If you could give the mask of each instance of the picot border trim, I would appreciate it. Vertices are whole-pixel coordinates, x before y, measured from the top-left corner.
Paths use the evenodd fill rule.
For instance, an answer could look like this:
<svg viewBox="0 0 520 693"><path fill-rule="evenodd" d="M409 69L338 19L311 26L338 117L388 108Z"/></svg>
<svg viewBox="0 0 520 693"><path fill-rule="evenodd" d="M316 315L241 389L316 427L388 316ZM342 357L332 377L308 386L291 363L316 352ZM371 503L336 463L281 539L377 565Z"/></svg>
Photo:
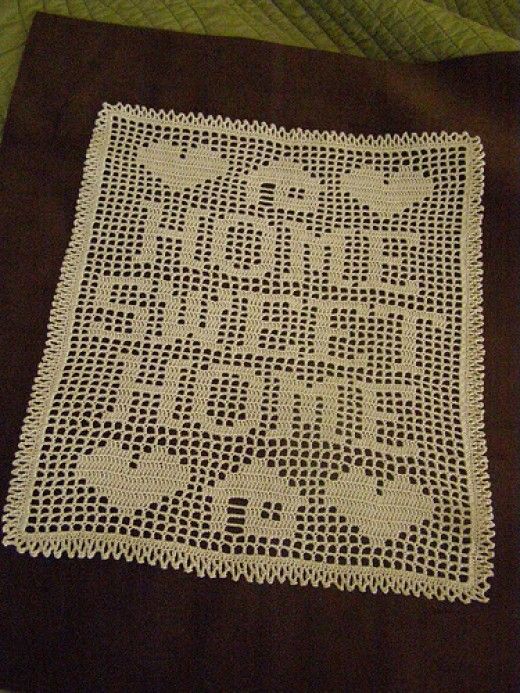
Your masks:
<svg viewBox="0 0 520 693"><path fill-rule="evenodd" d="M334 586L342 590L381 591L468 603L472 601L488 602L487 592L493 572L494 526L484 427L483 395L484 379L484 357L482 291L482 233L484 173L484 153L480 138L467 133L413 133L377 135L361 135L296 128L288 129L263 122L191 113L186 114L137 106L104 103L98 114L86 156L71 237L63 262L51 309L44 351L34 382L15 459L3 519L3 544L32 556L124 558L129 561L184 569L199 576L240 578L259 583L288 582L293 585ZM372 568L332 567L300 560L269 557L260 563L257 556L233 556L156 540L131 537L97 536L84 532L40 536L26 533L21 525L30 496L35 468L32 461L39 446L38 435L68 338L73 317L72 304L82 273L97 190L98 173L102 168L110 118L116 115L189 126L199 126L236 131L241 134L270 136L276 139L383 149L463 143L468 146L471 173L466 202L467 225L466 269L467 291L465 388L467 398L469 445L469 470L473 488L472 509L473 514L472 579L465 584L391 570L376 572Z"/></svg>

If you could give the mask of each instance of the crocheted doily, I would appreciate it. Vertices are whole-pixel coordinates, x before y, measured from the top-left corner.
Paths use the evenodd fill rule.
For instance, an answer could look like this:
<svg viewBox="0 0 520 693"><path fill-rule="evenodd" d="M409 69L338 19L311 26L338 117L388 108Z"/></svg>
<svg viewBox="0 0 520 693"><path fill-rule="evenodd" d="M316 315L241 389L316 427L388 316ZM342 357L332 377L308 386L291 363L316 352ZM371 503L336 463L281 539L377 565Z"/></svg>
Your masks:
<svg viewBox="0 0 520 693"><path fill-rule="evenodd" d="M398 592L439 598L484 601L492 570L493 528L483 426L482 387L481 233L483 156L480 140L465 133L368 137L278 127L200 115L168 113L120 105L105 105L98 117L87 156L73 233L52 308L48 339L25 420L4 517L4 542L30 554L115 557L182 567L203 575Z"/></svg>

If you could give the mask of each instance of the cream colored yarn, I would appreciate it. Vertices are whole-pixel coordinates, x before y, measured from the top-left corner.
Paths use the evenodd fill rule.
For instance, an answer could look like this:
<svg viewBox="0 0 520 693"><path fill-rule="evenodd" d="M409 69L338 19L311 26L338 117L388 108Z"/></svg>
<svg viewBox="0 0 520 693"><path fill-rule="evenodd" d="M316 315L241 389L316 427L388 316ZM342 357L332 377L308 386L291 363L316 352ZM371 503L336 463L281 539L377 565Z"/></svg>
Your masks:
<svg viewBox="0 0 520 693"><path fill-rule="evenodd" d="M4 518L4 543L32 554L119 557L191 570L204 575L399 592L438 598L485 601L492 565L492 518L483 429L482 388L481 231L483 156L480 140L465 133L371 137L293 130L214 117L159 112L120 105L105 105L99 115L88 152L74 229L52 310L48 340L25 421Z"/></svg>

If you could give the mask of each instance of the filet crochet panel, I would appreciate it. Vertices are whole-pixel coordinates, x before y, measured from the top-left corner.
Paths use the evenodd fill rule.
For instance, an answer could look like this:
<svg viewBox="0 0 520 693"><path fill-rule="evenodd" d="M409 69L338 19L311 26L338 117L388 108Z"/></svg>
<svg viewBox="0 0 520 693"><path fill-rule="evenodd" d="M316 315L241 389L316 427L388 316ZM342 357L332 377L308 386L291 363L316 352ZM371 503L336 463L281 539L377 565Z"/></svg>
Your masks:
<svg viewBox="0 0 520 693"><path fill-rule="evenodd" d="M399 592L440 598L485 601L492 560L492 518L482 425L481 197L484 159L479 139L465 133L368 137L298 130L212 117L159 112L120 105L105 105L99 115L88 152L71 243L66 256L51 315L48 340L25 421L4 518L4 542L31 554L116 557L182 567L204 575Z"/></svg>

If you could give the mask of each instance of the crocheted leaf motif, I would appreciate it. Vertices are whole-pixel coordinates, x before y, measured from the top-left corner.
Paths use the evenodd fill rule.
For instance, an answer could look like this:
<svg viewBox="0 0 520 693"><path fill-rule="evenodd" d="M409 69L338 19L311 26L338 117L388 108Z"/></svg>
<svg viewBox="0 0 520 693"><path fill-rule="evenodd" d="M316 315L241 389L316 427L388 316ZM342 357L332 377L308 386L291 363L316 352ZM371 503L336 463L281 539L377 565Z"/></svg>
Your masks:
<svg viewBox="0 0 520 693"><path fill-rule="evenodd" d="M370 58L406 61L438 60L446 58L490 52L520 50L520 5L513 0L383 0L259 0L113 0L3 0L0 4L0 129L4 120L28 30L36 11L133 26L143 26L209 35L241 36L285 44L346 53Z"/></svg>

